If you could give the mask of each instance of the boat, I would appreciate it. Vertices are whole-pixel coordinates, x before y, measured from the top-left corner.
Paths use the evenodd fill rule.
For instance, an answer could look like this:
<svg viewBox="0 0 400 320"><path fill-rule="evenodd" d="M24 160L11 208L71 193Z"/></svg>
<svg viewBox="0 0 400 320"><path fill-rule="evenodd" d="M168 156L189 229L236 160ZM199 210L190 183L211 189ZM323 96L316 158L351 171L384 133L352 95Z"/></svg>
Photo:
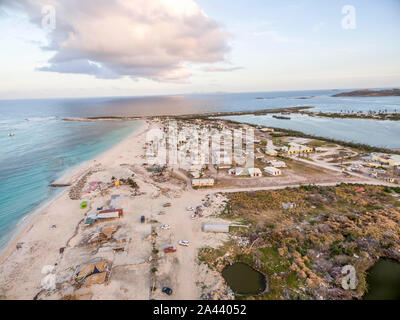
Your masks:
<svg viewBox="0 0 400 320"><path fill-rule="evenodd" d="M290 117L275 115L273 115L273 118L285 120L291 120L291 118Z"/></svg>
<svg viewBox="0 0 400 320"><path fill-rule="evenodd" d="M9 138L10 137L14 136L14 133L10 132L11 133L8 133Z"/></svg>

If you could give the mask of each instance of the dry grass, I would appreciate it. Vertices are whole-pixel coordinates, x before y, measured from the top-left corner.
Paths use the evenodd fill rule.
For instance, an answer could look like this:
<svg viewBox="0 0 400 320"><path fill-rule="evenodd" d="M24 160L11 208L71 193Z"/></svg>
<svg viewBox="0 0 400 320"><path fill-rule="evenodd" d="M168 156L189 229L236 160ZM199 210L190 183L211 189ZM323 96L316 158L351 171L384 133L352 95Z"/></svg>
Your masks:
<svg viewBox="0 0 400 320"><path fill-rule="evenodd" d="M399 202L395 190L378 186L343 185L333 187L305 187L275 191L263 191L229 194L225 195L231 200L221 215L226 219L243 219L251 225L250 229L240 231L240 235L249 239L253 246L240 247L234 242L217 250L208 249L207 254L202 257L211 267L219 270L229 262L236 261L246 262L269 276L271 291L260 298L267 299L276 299L315 298L320 295L327 299L345 299L360 298L366 290L365 275L367 269L381 257L388 257L400 260L400 217ZM358 287L353 291L346 291L341 288L341 268L349 263L357 269ZM296 209L282 210L282 202L296 202Z"/></svg>

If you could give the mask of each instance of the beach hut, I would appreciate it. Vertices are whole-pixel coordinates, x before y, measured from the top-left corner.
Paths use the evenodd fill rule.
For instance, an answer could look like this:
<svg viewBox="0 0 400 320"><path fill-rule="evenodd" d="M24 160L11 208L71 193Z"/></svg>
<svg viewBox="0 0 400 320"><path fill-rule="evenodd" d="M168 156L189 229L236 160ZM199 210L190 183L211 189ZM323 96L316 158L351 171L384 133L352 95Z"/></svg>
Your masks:
<svg viewBox="0 0 400 320"><path fill-rule="evenodd" d="M260 169L258 168L248 168L248 170L247 170L250 177L262 177L262 173Z"/></svg>
<svg viewBox="0 0 400 320"><path fill-rule="evenodd" d="M280 169L273 167L266 167L262 170L264 170L264 172L272 176L280 176L282 173Z"/></svg>
<svg viewBox="0 0 400 320"><path fill-rule="evenodd" d="M283 168L287 167L286 163L284 161L272 160L273 161L269 161L268 164L272 167L279 168Z"/></svg>
<svg viewBox="0 0 400 320"><path fill-rule="evenodd" d="M229 168L228 173L231 175L239 176L242 175L246 175L247 173L245 169L246 168L234 167L230 169Z"/></svg>

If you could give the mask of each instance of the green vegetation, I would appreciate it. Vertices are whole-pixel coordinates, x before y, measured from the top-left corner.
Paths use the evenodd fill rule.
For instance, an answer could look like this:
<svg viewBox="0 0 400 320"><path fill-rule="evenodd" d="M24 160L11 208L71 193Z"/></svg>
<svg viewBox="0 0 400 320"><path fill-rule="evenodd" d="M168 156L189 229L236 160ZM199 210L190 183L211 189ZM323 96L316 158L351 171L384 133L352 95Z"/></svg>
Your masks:
<svg viewBox="0 0 400 320"><path fill-rule="evenodd" d="M290 188L279 190L226 194L230 201L220 215L225 219L246 220L251 228L236 230L234 235L248 239L249 245L242 247L233 239L217 249L203 248L199 253L199 261L208 264L210 268L220 271L228 264L235 262L244 262L268 276L270 290L262 296L252 297L258 299L314 299L320 296L326 299L345 299L360 298L366 290L365 274L368 268L380 257L398 257L397 253L400 248L400 214L395 194L400 188L343 184L333 187L303 186L296 189ZM341 286L341 268L349 264L356 268L358 283L356 290L343 290ZM286 210L282 209L282 202L289 202L297 204L294 208ZM320 290L325 287L334 288L331 290Z"/></svg>
<svg viewBox="0 0 400 320"><path fill-rule="evenodd" d="M130 186L134 189L138 189L139 188L137 184L132 178L127 178L129 179L120 179L121 182Z"/></svg>
<svg viewBox="0 0 400 320"><path fill-rule="evenodd" d="M357 150L369 153L372 152L376 152L396 154L400 154L400 150L384 148L371 146L369 145L351 142L342 141L328 138L324 137L316 136L293 130L279 128L268 126L268 128L272 128L280 133L270 133L271 137L279 138L286 137L294 137L307 138L316 140L320 140L332 144L336 144L347 147L353 148ZM224 120L228 123L233 123L237 124L237 122L229 120ZM259 127L259 125L249 124L247 125L251 126L255 128Z"/></svg>
<svg viewBox="0 0 400 320"><path fill-rule="evenodd" d="M281 133L275 135L275 137L286 137L284 136L297 137L306 138L324 141L327 142L337 144L370 153L371 152L376 152L396 154L400 154L400 150L391 149L371 146L369 145L351 142L342 141L328 138L322 137L306 134L301 132L288 129L273 128Z"/></svg>

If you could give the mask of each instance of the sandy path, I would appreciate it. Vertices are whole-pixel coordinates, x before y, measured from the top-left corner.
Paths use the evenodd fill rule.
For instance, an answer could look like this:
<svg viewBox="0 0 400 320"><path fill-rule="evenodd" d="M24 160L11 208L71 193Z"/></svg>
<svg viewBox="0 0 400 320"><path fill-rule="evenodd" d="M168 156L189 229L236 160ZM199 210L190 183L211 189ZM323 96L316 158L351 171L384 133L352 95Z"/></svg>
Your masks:
<svg viewBox="0 0 400 320"><path fill-rule="evenodd" d="M325 162L318 160L311 161L304 159L296 158L295 160L315 166L329 170L337 172L342 173L342 170L332 165L330 165ZM373 178L369 178L368 176L361 174L356 173L352 171L346 171L348 174L352 176L363 180L364 181L368 181L369 184L386 185L391 186L395 186L395 184L388 183L384 181L380 181Z"/></svg>

